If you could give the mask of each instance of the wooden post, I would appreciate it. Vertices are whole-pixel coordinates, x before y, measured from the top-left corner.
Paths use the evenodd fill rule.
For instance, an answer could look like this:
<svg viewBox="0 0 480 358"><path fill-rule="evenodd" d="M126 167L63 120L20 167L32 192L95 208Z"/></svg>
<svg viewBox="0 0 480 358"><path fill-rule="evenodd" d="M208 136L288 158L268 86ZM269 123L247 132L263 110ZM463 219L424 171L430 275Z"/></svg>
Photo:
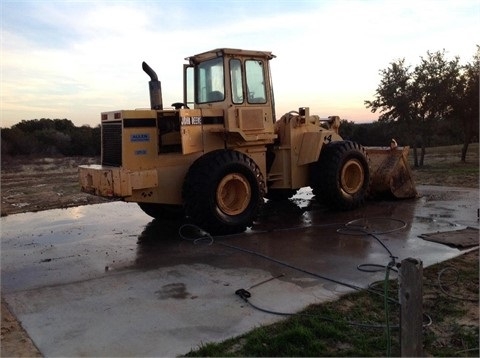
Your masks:
<svg viewBox="0 0 480 358"><path fill-rule="evenodd" d="M423 319L423 265L421 260L410 258L402 260L399 275L399 284L400 316L400 345L402 357L419 357L423 356L423 337L422 333Z"/></svg>

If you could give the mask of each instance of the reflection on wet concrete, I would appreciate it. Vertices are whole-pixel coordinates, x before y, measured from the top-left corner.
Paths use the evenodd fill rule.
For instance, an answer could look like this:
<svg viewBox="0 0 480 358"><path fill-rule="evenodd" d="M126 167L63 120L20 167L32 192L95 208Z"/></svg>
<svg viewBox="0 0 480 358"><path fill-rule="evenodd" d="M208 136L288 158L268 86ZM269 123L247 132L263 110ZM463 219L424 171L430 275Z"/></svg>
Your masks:
<svg viewBox="0 0 480 358"><path fill-rule="evenodd" d="M449 248L439 247L432 249L430 245L416 236L433 229L448 230L452 227L462 226L459 220L464 221L469 215L451 214L459 210L451 200L453 194L437 195L436 199L447 199L446 205L451 207L444 208L426 188L427 198L422 198L397 201L369 202L365 207L353 212L333 212L318 204L313 198L311 191L300 191L292 200L266 203L255 225L245 233L215 238L212 245L206 242L195 244L183 240L178 233L184 222L176 222L155 220L147 224L138 241L137 255L134 267L142 269L150 269L179 264L188 264L206 262L219 268L257 267L262 259L245 252L252 251L301 267L314 267L319 271L332 271L330 267L335 261L333 275L341 271L348 281L349 276L341 267L351 267L351 258L358 260L379 260L386 265L390 256L377 242L367 235L353 235L347 231L338 231L346 224L353 221L361 224L370 232L376 234L388 245L392 245L392 250L399 260L413 254L419 255L418 249L425 249L424 264L428 265L453 256L457 252ZM427 221L423 216L425 204L433 201L439 207L440 213L448 209L449 215L430 213ZM281 265L270 262L265 262L261 265L273 275L285 270ZM475 202L462 206L470 212L470 219L463 223L472 226L478 224L472 214L475 208ZM282 280L288 280L299 273L292 273ZM245 251L231 249L237 246ZM355 275L351 275L351 280L356 281ZM158 240L163 235L166 240Z"/></svg>
<svg viewBox="0 0 480 358"><path fill-rule="evenodd" d="M244 233L196 241L195 230L185 227L185 221L153 220L142 212L136 205L118 202L2 217L1 267L2 291L11 307L44 355L181 355L200 342L224 339L242 333L255 325L269 323L278 318L250 311L234 294L236 289L267 281L251 290L256 299L262 299L272 308L283 310L296 310L308 304L331 299L348 290L337 283L319 278L321 276L364 287L382 277L382 273L364 273L356 268L362 264L386 264L392 259L385 247L399 260L409 257L421 258L425 266L459 255L459 250L420 239L418 235L428 232L455 230L467 226L478 227L478 190L430 187L419 187L420 198L411 200L370 202L363 208L350 212L333 212L317 203L310 190L302 190L289 201L275 203L267 202L254 226ZM144 327L139 334L131 334L132 319ZM120 334L128 348L114 346ZM377 238L352 230L352 226L375 234ZM218 322L210 322L208 312L218 314ZM104 326L116 327L111 334L102 332ZM160 321L153 318L150 309L163 317ZM87 348L84 343L87 338L92 340Z"/></svg>
<svg viewBox="0 0 480 358"><path fill-rule="evenodd" d="M2 288L7 290L24 285L28 288L42 286L42 276L48 281L43 284L58 283L89 278L107 271L126 269L138 269L145 270L179 264L206 263L224 268L255 267L260 260L220 245L193 244L180 238L179 231L184 222L152 220L138 209L136 205L116 202L36 213L21 214L2 218ZM367 237L347 235L336 231L351 220L382 218L394 219L374 222L374 230L385 231L389 225L397 225L398 221L405 222L406 228L400 232L394 232L381 238L395 247L399 245L397 256L403 257L402 251L418 253L416 248L429 246L416 236L426 232L451 230L465 226L479 226L476 214L478 207L475 197L462 189L441 191L437 188L425 187L421 198L401 201L370 202L364 207L352 212L333 212L319 205L308 190L300 191L292 200L266 203L255 225L244 233L227 237L215 238L215 242L225 242L287 261L311 265L323 270L322 263L333 260L349 262L351 256L361 259L384 256L375 243ZM437 262L444 258L427 254L426 264ZM279 271L270 263L272 275Z"/></svg>

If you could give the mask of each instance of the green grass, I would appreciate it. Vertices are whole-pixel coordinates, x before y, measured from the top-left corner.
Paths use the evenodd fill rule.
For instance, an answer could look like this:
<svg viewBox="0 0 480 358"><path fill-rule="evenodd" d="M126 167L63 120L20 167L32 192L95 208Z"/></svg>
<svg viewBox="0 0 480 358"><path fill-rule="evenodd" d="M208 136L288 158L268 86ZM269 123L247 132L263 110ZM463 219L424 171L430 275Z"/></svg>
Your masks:
<svg viewBox="0 0 480 358"><path fill-rule="evenodd" d="M190 352L187 356L309 356L313 357L322 356L386 356L387 348L386 329L377 327L384 323L385 315L383 297L365 292L346 295L337 301L309 307L299 315L293 316L276 324L259 327L244 335L216 344L203 344L198 350ZM398 329L391 329L392 353L399 355L399 349ZM391 326L398 325L398 306L394 304L389 304L389 312L392 317ZM348 322L360 323L365 326L352 325ZM392 291L391 294L394 298L397 293Z"/></svg>
<svg viewBox="0 0 480 358"><path fill-rule="evenodd" d="M389 323L391 328L389 337L385 328L374 328L386 323L385 301L381 295L366 291L362 291L345 295L338 300L318 305L311 305L298 315L292 316L275 324L259 327L241 336L232 338L220 343L204 343L196 350L189 352L186 356L249 356L253 357L276 356L301 356L308 357L331 356L386 356L388 351L393 356L400 356L399 305L394 302L388 304ZM463 318L469 316L468 307L478 309L478 250L473 261L466 261L463 256L424 269L424 311L432 318L432 324L424 328L424 351L427 355L440 356L478 356L478 347L479 335L478 324L461 323ZM397 299L398 285L396 280L389 280L388 285L388 296L393 301ZM384 292L384 282L379 282L374 290ZM443 287L451 292L453 296L444 294L439 285L442 281ZM464 300L477 297L477 301L468 306ZM459 291L462 297L455 298ZM351 324L361 322L362 326ZM390 352L386 346L390 344Z"/></svg>
<svg viewBox="0 0 480 358"><path fill-rule="evenodd" d="M457 145L440 147L427 147L423 167L413 168L413 150L410 150L409 160L416 184L466 187L475 188L479 187L479 143L473 143L469 145L465 162L460 162L461 145Z"/></svg>
<svg viewBox="0 0 480 358"><path fill-rule="evenodd" d="M308 357L329 356L384 356L386 352L386 337L383 329L371 328L361 328L342 323L345 318L341 314L325 309L315 308L308 311L311 317L293 317L274 325L257 328L242 336L217 344L210 343L201 346L199 350L189 353L188 356L289 356L304 356ZM393 335L393 350L398 355L399 350L398 341L398 329ZM326 314L339 321L333 322L322 318ZM373 321L374 317L363 317L367 323Z"/></svg>

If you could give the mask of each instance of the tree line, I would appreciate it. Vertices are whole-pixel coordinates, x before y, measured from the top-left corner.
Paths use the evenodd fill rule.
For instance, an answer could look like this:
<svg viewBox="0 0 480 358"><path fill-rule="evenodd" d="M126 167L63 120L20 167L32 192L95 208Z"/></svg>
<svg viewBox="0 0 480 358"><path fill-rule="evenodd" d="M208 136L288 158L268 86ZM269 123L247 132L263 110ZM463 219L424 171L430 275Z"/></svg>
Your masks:
<svg viewBox="0 0 480 358"><path fill-rule="evenodd" d="M92 127L86 126L76 127L69 119L43 119L23 120L9 128L1 128L1 153L8 156L27 155L52 156L99 156L101 152L101 126ZM403 121L376 121L372 123L358 123L341 119L340 134L344 139L353 140L365 146L389 146L391 139L395 139L401 146L412 144L411 135ZM465 138L463 127L453 118L440 121L432 128L429 134L425 139L427 147L462 144Z"/></svg>
<svg viewBox="0 0 480 358"><path fill-rule="evenodd" d="M465 65L461 65L458 57L447 59L444 51L428 52L426 56L420 58L420 63L413 67L405 63L405 59L400 59L393 62L386 68L379 71L381 79L374 96L373 100L365 100L365 107L371 109L372 113L380 112L378 122L357 124L343 119L340 128L340 134L343 138L355 141L365 146L388 146L393 137L401 146L408 145L414 150L415 166L423 166L425 147L459 144L464 144L460 158L464 162L469 142L478 141L479 123L479 95L480 49L478 45L473 60ZM77 127L68 119L43 119L23 120L9 128L1 128L1 156L31 155L99 156L101 152L101 128L85 126ZM421 150L418 156L417 147Z"/></svg>
<svg viewBox="0 0 480 358"><path fill-rule="evenodd" d="M463 147L460 160L465 161L466 153L470 142L478 140L479 126L480 48L477 44L473 60L462 66L458 55L452 59L446 59L445 51L427 52L426 56L420 58L420 63L413 67L405 63L405 59L400 59L393 62L385 69L380 70L381 80L378 86L373 100L366 100L365 105L374 113L380 111L379 122L387 124L395 124L407 144L414 148L415 166L422 166L426 147L437 144L441 137L447 142L454 139L460 134L462 138ZM417 148L422 150L418 157Z"/></svg>
<svg viewBox="0 0 480 358"><path fill-rule="evenodd" d="M69 119L49 119L44 118L40 119L23 120L9 128L1 128L1 155L14 156L20 155L45 156L99 156L101 149L101 131L100 126L93 128L86 126L77 127Z"/></svg>

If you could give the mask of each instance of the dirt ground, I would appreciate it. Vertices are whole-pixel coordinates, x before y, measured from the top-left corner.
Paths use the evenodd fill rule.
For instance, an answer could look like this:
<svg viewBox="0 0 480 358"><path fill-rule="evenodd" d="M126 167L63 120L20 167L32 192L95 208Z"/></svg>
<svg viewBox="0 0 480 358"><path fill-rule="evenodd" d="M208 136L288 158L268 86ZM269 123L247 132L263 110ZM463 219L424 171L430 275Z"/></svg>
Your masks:
<svg viewBox="0 0 480 358"><path fill-rule="evenodd" d="M1 177L1 216L59 208L65 208L74 206L107 202L108 200L80 192L78 181L78 165L98 163L98 158L2 158ZM473 150L473 158L468 156L468 161L475 163L477 170L473 170L473 175L469 172L458 175L456 180L452 175L446 174L442 167L448 165L448 159L456 164L449 165L464 170L465 166L458 163L458 156L449 156L441 152L432 153L430 159L431 166L421 170L412 171L417 184L435 184L441 175L448 177L448 181L440 179L442 183L454 186L473 187L478 188L478 145ZM41 355L22 328L20 324L10 312L2 298L1 309L1 356L29 357ZM475 311L474 319L478 326L478 302L465 302L471 306L470 313ZM478 249L469 254L466 262L475 262L478 266ZM478 292L478 280L476 284ZM468 317L472 319L472 313Z"/></svg>
<svg viewBox="0 0 480 358"><path fill-rule="evenodd" d="M25 212L31 212L82 205L105 202L109 200L81 192L78 180L78 165L99 163L99 158L75 157L41 158L32 158L16 157L14 158L2 158L1 177L1 216Z"/></svg>

